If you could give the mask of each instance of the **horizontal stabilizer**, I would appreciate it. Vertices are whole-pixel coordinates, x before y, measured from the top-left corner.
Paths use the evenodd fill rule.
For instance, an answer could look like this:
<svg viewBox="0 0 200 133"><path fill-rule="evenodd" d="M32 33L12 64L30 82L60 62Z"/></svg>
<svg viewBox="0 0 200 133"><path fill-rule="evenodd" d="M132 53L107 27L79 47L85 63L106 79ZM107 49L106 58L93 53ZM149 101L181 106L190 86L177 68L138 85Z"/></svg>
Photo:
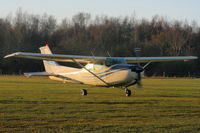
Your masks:
<svg viewBox="0 0 200 133"><path fill-rule="evenodd" d="M33 76L58 76L55 74L44 72L30 72L28 73L24 73L24 75L28 77Z"/></svg>

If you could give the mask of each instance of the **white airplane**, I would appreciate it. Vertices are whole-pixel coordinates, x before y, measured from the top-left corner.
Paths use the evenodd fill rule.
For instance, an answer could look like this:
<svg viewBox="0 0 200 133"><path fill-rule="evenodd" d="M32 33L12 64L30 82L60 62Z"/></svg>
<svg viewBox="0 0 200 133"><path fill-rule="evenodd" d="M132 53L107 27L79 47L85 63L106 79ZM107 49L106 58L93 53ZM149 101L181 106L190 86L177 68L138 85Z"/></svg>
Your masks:
<svg viewBox="0 0 200 133"><path fill-rule="evenodd" d="M162 57L105 57L89 56L69 55L53 54L49 48L48 43L44 46L39 48L42 54L38 53L18 52L6 56L3 58L15 57L44 60L43 61L45 69L45 72L36 72L24 73L25 76L49 76L50 79L55 80L66 82L70 82L90 85L97 86L112 87L116 87L125 89L126 96L130 96L132 91L127 88L130 86L136 84L141 88L141 74L144 70L146 66L152 62L175 61L184 61L196 59L198 58L195 56L184 56ZM55 61L62 62L74 62L82 68L69 67L60 65ZM87 89L81 89L81 95L87 95ZM144 67L140 66L139 63L148 63ZM85 66L80 63L86 63ZM136 65L132 64L136 63Z"/></svg>

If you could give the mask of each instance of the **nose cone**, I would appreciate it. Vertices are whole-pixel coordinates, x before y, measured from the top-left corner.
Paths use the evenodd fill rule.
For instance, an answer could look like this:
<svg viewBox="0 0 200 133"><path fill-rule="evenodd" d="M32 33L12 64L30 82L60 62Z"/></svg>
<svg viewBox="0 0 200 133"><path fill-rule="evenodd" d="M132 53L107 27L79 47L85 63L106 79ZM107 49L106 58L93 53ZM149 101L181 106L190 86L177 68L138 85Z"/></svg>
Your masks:
<svg viewBox="0 0 200 133"><path fill-rule="evenodd" d="M139 84L141 80L141 74L144 70L144 68L138 65L132 65L130 68L129 74L128 75L127 80L130 85L132 85L136 83Z"/></svg>

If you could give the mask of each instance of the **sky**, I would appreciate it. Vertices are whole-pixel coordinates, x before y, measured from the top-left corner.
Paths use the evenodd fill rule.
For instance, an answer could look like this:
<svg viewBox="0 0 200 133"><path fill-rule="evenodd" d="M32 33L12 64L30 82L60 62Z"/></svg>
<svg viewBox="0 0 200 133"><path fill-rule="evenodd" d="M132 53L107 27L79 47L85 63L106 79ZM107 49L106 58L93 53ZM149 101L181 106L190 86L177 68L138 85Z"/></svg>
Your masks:
<svg viewBox="0 0 200 133"><path fill-rule="evenodd" d="M44 13L55 16L58 20L62 20L64 18L70 18L77 13L82 12L90 13L93 17L97 15L101 16L102 15L106 15L115 17L124 16L130 16L135 15L139 19L143 18L150 19L154 16L158 15L166 17L170 20L179 20L183 21L187 20L190 24L194 19L200 25L200 0L0 0L0 18L5 17L10 13L14 14L20 8L25 12L32 14L43 15Z"/></svg>

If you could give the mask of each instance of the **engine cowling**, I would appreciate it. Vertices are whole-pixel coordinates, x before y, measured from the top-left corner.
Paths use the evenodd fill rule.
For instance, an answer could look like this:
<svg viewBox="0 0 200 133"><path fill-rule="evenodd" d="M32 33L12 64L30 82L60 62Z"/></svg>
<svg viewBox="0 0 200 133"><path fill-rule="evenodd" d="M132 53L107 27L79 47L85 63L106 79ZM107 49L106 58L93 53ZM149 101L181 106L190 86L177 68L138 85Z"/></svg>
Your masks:
<svg viewBox="0 0 200 133"><path fill-rule="evenodd" d="M136 66L132 66L131 70L132 72L136 72L137 74L137 79L135 79L136 81L137 86L138 84L138 88L141 88L141 72L145 71L144 70L144 68L138 65L134 65Z"/></svg>

